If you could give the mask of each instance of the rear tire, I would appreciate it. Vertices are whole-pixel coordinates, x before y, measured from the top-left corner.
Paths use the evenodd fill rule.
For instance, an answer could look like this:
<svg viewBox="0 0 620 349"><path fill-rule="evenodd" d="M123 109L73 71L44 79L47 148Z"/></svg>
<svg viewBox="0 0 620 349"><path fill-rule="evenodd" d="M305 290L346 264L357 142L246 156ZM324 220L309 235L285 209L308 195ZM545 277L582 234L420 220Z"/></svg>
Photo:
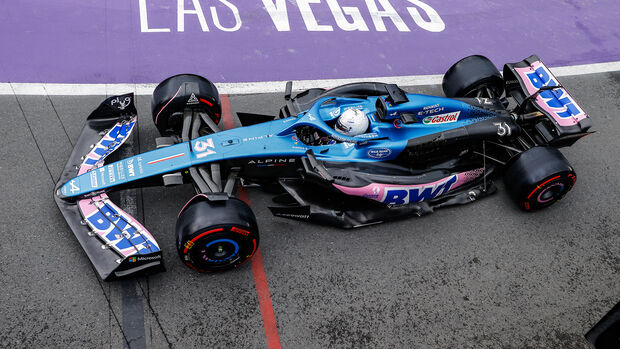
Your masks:
<svg viewBox="0 0 620 349"><path fill-rule="evenodd" d="M174 134L180 136L182 128L183 113L186 108L197 109L202 111L208 114L216 124L219 123L221 116L221 106L219 94L215 85L207 79L197 75L189 74L183 74L170 77L159 84L155 89L153 93L152 106L152 114L154 123L162 135L166 136Z"/></svg>
<svg viewBox="0 0 620 349"><path fill-rule="evenodd" d="M479 55L475 55L466 57L457 62L445 73L443 80L442 87L446 97L452 98L459 97L477 97L480 90L484 91L482 97L497 98L501 97L504 91L504 81L497 67L486 57ZM486 94L486 87L490 90L492 95Z"/></svg>
<svg viewBox="0 0 620 349"><path fill-rule="evenodd" d="M189 267L200 272L214 272L227 270L237 267L252 257L259 245L259 233L255 217L249 206L237 198L221 201L211 201L201 195L197 195L188 202L181 212L176 224L177 242L177 247L181 260Z"/></svg>
<svg viewBox="0 0 620 349"><path fill-rule="evenodd" d="M562 199L572 188L576 180L576 174L566 158L555 148L542 146L538 146L523 152L511 159L504 175L504 182L511 197L521 208L527 211L533 211L545 208Z"/></svg>

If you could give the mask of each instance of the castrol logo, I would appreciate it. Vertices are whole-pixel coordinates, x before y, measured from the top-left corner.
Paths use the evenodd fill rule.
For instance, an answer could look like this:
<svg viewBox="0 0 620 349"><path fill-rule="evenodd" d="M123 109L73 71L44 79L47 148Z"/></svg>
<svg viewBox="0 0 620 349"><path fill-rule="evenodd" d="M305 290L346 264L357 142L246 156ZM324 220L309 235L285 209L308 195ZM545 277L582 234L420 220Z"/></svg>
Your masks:
<svg viewBox="0 0 620 349"><path fill-rule="evenodd" d="M426 124L439 124L452 123L457 121L460 114L460 110L456 112L443 114L433 116L429 116L423 119L423 123Z"/></svg>

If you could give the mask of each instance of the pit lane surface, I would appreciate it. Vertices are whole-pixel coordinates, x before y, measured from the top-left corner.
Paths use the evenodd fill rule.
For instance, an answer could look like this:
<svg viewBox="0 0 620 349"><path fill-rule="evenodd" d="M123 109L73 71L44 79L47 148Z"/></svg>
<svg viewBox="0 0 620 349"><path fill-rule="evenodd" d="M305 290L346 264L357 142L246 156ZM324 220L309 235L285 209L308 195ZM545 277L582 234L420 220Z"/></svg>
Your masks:
<svg viewBox="0 0 620 349"><path fill-rule="evenodd" d="M578 171L577 185L563 201L540 213L522 213L506 196L500 180L498 194L466 206L443 209L431 215L353 230L341 230L272 217L268 210L270 195L251 189L248 197L259 221L263 261L277 327L277 340L284 348L313 347L522 348L526 347L589 348L583 336L618 300L620 292L620 164L618 160L618 133L620 129L620 71L560 79L593 119L597 133L562 151ZM51 198L53 187L89 112L106 96L1 96L0 170L2 181L0 219L3 236L0 246L0 347L125 347L140 348L229 347L262 348L274 337L265 334L252 265L218 275L200 275L182 265L175 251L173 230L178 210L192 194L191 187L143 189L141 194L143 223L160 242L168 271L131 282L101 283ZM282 94L229 96L232 110L275 114L282 102ZM140 116L138 138L141 152L154 147L155 127L151 124L149 96L138 96L137 105ZM439 86L421 86L407 91L442 95Z"/></svg>

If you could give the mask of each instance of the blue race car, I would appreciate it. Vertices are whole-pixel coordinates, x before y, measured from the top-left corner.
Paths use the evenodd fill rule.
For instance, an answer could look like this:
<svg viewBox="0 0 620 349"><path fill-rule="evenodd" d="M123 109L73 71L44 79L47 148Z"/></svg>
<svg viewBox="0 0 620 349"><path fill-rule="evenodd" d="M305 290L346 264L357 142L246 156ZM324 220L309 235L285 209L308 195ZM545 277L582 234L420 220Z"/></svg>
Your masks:
<svg viewBox="0 0 620 349"><path fill-rule="evenodd" d="M469 56L454 64L444 76L443 89L447 98L407 93L395 85L379 83L355 83L328 90L316 88L292 95L292 83L286 84L285 105L278 116L238 113L242 127L223 131L218 126L222 112L216 85L197 75L178 75L165 80L153 91L153 120L162 137L156 138L157 149L104 165L104 159L122 145L136 126L137 114L132 94L109 97L90 115L54 192L55 200L68 223L102 278L108 280L163 269L161 249L148 230L109 199L109 191L155 185L171 186L191 183L197 192L180 211L176 226L177 248L182 262L200 272L220 271L241 265L254 254L260 241L256 219L248 205L234 197L238 183L279 189L270 210L277 216L350 228L379 223L389 219L425 215L440 207L470 203L496 191L491 177L502 174L510 196L525 210L540 210L560 200L576 182L575 171L557 148L571 145L590 132L591 120L537 56L505 66L503 76L485 56Z"/></svg>

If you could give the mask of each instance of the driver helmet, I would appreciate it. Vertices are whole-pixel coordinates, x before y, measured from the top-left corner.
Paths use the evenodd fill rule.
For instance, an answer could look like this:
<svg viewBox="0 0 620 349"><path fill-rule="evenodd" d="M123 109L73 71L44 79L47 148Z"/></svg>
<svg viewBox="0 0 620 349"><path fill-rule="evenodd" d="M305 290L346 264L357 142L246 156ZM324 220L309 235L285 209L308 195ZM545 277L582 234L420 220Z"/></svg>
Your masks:
<svg viewBox="0 0 620 349"><path fill-rule="evenodd" d="M356 136L365 133L369 126L369 121L365 113L361 110L352 108L345 111L340 115L335 125L335 129L339 132L347 136Z"/></svg>

